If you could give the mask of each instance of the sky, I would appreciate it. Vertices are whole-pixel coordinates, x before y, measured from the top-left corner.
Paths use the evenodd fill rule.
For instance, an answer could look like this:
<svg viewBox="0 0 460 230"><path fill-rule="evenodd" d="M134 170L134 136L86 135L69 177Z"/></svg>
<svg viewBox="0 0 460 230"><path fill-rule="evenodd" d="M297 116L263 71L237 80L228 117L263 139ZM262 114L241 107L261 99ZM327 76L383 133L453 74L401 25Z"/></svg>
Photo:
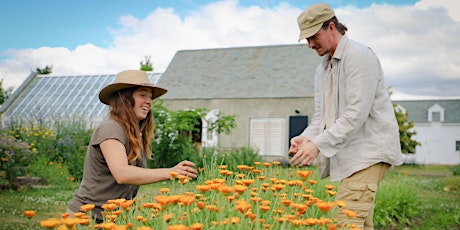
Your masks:
<svg viewBox="0 0 460 230"><path fill-rule="evenodd" d="M183 50L297 44L299 33L297 18L302 11L312 4L320 2L309 0L288 0L284 1L264 0L135 0L85 0L73 1L51 0L16 0L3 2L0 11L0 78L3 82L3 87L17 89L31 73L38 68L53 67L53 75L114 74L127 69L140 69L140 62L150 57L155 72L164 72L177 51ZM347 36L372 48L380 58L385 74L385 84L391 88L393 100L460 98L460 0L326 0L340 21L348 27Z"/></svg>

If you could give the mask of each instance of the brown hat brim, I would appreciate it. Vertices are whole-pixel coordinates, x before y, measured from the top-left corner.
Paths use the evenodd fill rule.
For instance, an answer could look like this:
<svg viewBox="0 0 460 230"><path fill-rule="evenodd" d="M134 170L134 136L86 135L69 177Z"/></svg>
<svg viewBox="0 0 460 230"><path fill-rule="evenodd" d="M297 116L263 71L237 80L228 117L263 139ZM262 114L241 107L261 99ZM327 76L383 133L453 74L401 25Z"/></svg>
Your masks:
<svg viewBox="0 0 460 230"><path fill-rule="evenodd" d="M137 84L119 83L115 83L107 86L102 89L99 94L99 100L103 103L107 105L109 105L110 98L114 92L124 89L136 87L148 87L153 89L153 91L152 100L161 96L167 92L167 90L163 88L156 86L152 84Z"/></svg>

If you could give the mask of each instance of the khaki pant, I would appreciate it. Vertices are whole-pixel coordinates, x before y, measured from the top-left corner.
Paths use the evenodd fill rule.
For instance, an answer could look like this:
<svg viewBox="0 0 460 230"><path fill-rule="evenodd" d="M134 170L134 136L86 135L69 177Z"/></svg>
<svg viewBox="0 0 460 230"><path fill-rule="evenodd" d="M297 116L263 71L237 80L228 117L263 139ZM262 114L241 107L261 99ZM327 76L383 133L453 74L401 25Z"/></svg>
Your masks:
<svg viewBox="0 0 460 230"><path fill-rule="evenodd" d="M373 223L374 203L377 190L379 184L390 167L390 165L386 163L377 163L367 168L357 172L342 181L338 189L336 196L336 200L340 200L345 202L346 206L340 209L337 218L340 224L352 224L361 229L369 230L373 229ZM356 217L352 218L347 217L342 211L344 209L348 209L353 211L356 213Z"/></svg>

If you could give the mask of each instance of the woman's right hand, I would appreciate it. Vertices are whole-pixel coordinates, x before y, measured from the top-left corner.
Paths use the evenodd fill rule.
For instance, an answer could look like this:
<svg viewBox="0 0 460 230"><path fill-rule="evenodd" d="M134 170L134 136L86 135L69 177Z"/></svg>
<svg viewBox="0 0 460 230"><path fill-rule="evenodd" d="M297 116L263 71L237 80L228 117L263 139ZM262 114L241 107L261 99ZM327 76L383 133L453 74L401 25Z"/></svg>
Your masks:
<svg viewBox="0 0 460 230"><path fill-rule="evenodd" d="M177 172L181 175L186 176L190 178L196 178L197 176L198 171L194 168L195 166L196 165L192 162L185 160L179 163L175 166L171 168L171 172Z"/></svg>

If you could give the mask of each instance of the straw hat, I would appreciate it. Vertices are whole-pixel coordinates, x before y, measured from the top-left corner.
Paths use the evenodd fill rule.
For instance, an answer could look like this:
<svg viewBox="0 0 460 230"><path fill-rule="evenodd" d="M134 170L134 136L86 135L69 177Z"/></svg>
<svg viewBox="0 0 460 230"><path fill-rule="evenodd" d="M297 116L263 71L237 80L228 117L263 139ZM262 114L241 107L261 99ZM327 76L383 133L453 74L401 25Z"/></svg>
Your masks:
<svg viewBox="0 0 460 230"><path fill-rule="evenodd" d="M115 92L119 90L124 89L135 87L149 87L153 89L152 99L159 97L167 92L167 90L163 88L156 86L150 82L145 71L139 70L128 70L118 73L114 83L108 85L101 90L99 94L99 98L101 102L108 105L110 100L111 95Z"/></svg>

